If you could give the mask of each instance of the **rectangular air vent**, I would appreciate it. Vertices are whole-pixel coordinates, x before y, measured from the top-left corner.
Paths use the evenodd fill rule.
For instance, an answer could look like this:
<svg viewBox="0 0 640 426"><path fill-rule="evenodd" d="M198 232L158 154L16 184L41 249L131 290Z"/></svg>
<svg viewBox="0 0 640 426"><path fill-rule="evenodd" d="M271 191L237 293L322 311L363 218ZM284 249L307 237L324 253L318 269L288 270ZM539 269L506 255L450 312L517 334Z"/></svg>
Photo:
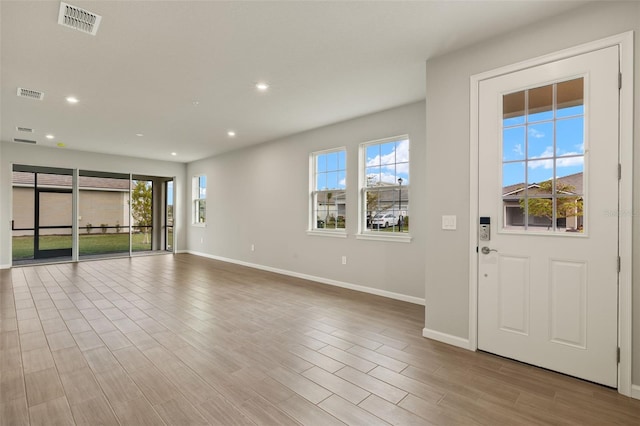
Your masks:
<svg viewBox="0 0 640 426"><path fill-rule="evenodd" d="M19 132L33 133L34 130L32 128L20 127L19 126L15 129Z"/></svg>
<svg viewBox="0 0 640 426"><path fill-rule="evenodd" d="M68 3L61 2L59 11L58 24L75 29L88 34L94 35L96 34L101 21L101 16L78 7L67 4Z"/></svg>
<svg viewBox="0 0 640 426"><path fill-rule="evenodd" d="M19 87L17 90L17 96L21 97L25 97L38 100L42 100L44 97L44 93L36 90L33 90Z"/></svg>
<svg viewBox="0 0 640 426"><path fill-rule="evenodd" d="M36 141L32 140L16 138L14 138L14 142L24 143L35 144L36 144Z"/></svg>

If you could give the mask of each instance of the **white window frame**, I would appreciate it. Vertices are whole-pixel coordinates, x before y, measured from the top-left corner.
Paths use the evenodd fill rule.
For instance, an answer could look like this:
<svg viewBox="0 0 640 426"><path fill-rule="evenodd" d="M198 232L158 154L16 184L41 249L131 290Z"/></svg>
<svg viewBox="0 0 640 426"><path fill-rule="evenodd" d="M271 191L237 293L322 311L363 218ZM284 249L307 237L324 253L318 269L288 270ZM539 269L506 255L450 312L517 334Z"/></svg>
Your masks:
<svg viewBox="0 0 640 426"><path fill-rule="evenodd" d="M344 152L345 156L345 164L344 168L345 176L345 189L336 189L333 191L344 191L346 198L347 190L346 180L348 175L347 166L347 150L345 146L341 147L312 152L309 157L309 212L308 217L309 219L307 233L309 235L345 238L347 237L347 226L345 221L345 229L335 229L317 228L317 219L315 209L315 199L317 193L328 192L332 190L316 190L316 178L317 174L316 167L316 159L318 156L337 152Z"/></svg>
<svg viewBox="0 0 640 426"><path fill-rule="evenodd" d="M411 139L408 134L368 141L360 144L359 148L358 197L358 232L356 235L356 239L409 243L412 239L410 232L376 232L368 230L367 226L366 185L367 181L366 177L367 161L366 151L368 146L376 145L403 140L409 141L409 168L411 163L410 155ZM409 184L405 185L397 185L407 192L408 196L407 199L409 203L411 199L410 178L409 179ZM409 177L411 175L409 170Z"/></svg>
<svg viewBox="0 0 640 426"><path fill-rule="evenodd" d="M192 176L192 200L191 204L192 212L192 226L199 227L206 227L207 216L206 195L207 183L205 183L205 197L203 198L200 197L200 180L204 177L206 181L206 176L207 175L203 174ZM206 202L205 203L204 210L204 220L200 221L198 213L199 213L199 206L202 201Z"/></svg>

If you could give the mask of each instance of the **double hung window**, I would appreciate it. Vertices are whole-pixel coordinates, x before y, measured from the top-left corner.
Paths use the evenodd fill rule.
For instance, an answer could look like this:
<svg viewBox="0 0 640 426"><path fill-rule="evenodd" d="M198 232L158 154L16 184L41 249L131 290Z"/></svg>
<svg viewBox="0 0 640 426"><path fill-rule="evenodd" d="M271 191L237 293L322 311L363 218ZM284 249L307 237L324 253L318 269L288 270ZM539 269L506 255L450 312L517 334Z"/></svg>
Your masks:
<svg viewBox="0 0 640 426"><path fill-rule="evenodd" d="M360 179L361 187L360 191L361 201L360 235L396 236L408 234L410 226L409 201L410 178L409 173L409 139L407 135L375 141L368 142L361 145L361 175Z"/></svg>
<svg viewBox="0 0 640 426"><path fill-rule="evenodd" d="M344 232L346 225L346 152L344 148L334 150L311 153L311 220L310 229L314 231L333 231Z"/></svg>
<svg viewBox="0 0 640 426"><path fill-rule="evenodd" d="M206 223L206 176L202 175L193 177L192 184L192 205L193 211L192 224L203 225Z"/></svg>

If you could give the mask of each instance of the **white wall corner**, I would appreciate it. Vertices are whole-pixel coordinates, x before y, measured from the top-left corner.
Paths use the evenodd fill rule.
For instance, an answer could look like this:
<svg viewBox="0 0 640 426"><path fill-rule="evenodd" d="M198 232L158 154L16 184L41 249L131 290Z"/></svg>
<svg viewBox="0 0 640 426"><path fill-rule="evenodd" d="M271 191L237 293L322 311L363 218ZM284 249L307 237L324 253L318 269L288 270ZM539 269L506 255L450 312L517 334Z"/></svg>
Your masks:
<svg viewBox="0 0 640 426"><path fill-rule="evenodd" d="M472 348L470 340L433 330L427 328L423 328L423 337L427 338L448 344L468 350L475 351L475 348Z"/></svg>
<svg viewBox="0 0 640 426"><path fill-rule="evenodd" d="M640 400L640 385L632 385L631 388L631 397Z"/></svg>
<svg viewBox="0 0 640 426"><path fill-rule="evenodd" d="M238 260L204 253L190 250L184 252L194 255L253 268L312 281L320 283L362 292L420 305L425 306L425 299L384 290L348 283L321 277L304 274L286 270Z"/></svg>

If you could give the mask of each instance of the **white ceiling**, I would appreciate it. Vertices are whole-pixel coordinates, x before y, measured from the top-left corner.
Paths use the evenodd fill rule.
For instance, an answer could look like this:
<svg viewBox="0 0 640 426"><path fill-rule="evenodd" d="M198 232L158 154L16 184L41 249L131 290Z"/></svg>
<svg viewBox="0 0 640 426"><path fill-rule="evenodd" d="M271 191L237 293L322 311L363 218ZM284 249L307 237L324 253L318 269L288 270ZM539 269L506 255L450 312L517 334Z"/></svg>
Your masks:
<svg viewBox="0 0 640 426"><path fill-rule="evenodd" d="M57 24L59 1L4 1L0 2L1 24L1 140L34 139L39 145L55 147L59 141L71 149L186 162L412 102L425 98L424 65L427 58L460 48L578 6L583 2L559 1L435 1L412 2L326 1L241 2L187 1L66 1L103 17L96 37ZM15 96L18 86L45 92L44 100L39 101ZM272 84L268 93L258 93L253 85L263 80ZM16 131L16 126L34 128L33 135ZM72 94L81 101L71 106L64 99ZM235 139L227 136L229 128L237 132ZM44 137L49 133L56 135L52 141Z"/></svg>

